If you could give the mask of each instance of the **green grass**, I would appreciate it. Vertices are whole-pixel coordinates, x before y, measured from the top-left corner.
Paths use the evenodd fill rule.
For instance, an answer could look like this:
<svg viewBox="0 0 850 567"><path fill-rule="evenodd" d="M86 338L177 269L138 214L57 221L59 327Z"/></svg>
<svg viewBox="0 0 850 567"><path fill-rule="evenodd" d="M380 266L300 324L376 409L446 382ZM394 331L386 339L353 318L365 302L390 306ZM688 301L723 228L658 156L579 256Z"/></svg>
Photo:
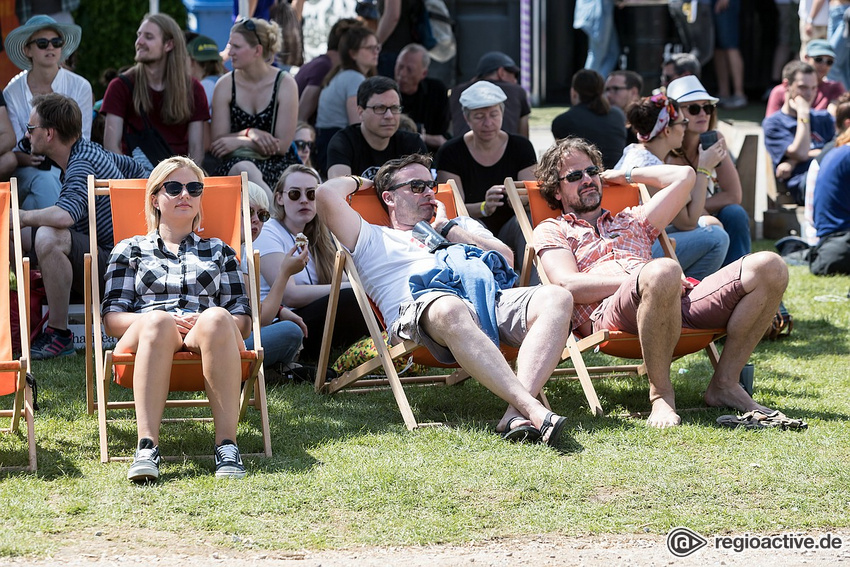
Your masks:
<svg viewBox="0 0 850 567"><path fill-rule="evenodd" d="M65 545L117 533L150 540L150 534L224 547L281 550L478 541L492 537L527 534L667 533L672 526L685 525L703 534L828 528L850 526L850 374L850 303L816 301L816 296L847 295L850 277L816 278L794 266L785 302L796 320L792 336L777 342L762 342L754 354L756 399L810 422L807 432L725 430L714 426L714 419L729 410L699 409L684 412L684 426L670 430L654 431L628 413L649 410L646 380L618 378L595 382L607 417L592 418L576 381L555 381L546 387L552 407L570 417L571 450L563 455L545 447L508 444L492 433L493 422L503 413L504 404L472 380L456 387L412 387L406 391L420 421L448 421L453 426L406 431L389 391L317 397L307 385L270 388L269 396L274 458L248 460L249 476L242 482L215 482L211 460L184 459L163 464L161 481L155 486L133 486L124 479L128 463L99 464L96 418L85 413L83 356L34 364L42 409L35 418L40 457L38 474L8 474L0 477L1 523L0 556L44 556ZM698 353L674 363L674 380L680 408L703 408L701 394L710 376L710 364ZM210 452L212 441L211 425L164 425L161 446L165 454ZM23 464L25 444L20 436L0 436L0 463ZM111 426L116 454L131 455L136 437L132 423ZM254 415L239 428L242 451L259 451L258 421Z"/></svg>

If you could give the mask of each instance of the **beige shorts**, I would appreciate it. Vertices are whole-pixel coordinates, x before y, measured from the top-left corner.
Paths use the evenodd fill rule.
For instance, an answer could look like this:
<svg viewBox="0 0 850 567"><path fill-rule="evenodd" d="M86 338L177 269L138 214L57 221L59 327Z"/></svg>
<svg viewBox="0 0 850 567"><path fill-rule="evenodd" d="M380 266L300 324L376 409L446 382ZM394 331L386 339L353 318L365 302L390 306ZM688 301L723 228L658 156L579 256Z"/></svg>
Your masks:
<svg viewBox="0 0 850 567"><path fill-rule="evenodd" d="M458 297L451 293L441 291L427 292L416 299L403 303L399 309L399 316L390 329L391 340L395 343L405 340L411 340L426 347L437 360L446 364L452 364L456 361L449 348L438 343L428 336L419 323L421 317L427 307L434 301L444 296ZM519 347L528 332L527 319L528 305L532 296L541 286L503 289L496 304L495 316L501 342L513 347ZM480 322L471 302L464 300L468 310L476 324Z"/></svg>

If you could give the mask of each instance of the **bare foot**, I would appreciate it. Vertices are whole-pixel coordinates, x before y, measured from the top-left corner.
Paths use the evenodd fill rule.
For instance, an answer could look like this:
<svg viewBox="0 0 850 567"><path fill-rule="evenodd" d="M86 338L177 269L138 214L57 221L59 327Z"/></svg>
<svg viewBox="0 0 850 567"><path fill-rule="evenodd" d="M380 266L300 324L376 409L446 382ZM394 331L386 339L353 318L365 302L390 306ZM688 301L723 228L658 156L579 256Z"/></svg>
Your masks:
<svg viewBox="0 0 850 567"><path fill-rule="evenodd" d="M508 431L508 429L514 429L518 427L529 425L533 425L532 421L520 415L514 415L510 417L503 417L497 425L496 428L496 432L501 433Z"/></svg>
<svg viewBox="0 0 850 567"><path fill-rule="evenodd" d="M670 405L665 399L661 398L652 402L652 411L648 419L647 424L652 427L663 428L677 426L681 424L681 418L676 412L675 408Z"/></svg>
<svg viewBox="0 0 850 567"><path fill-rule="evenodd" d="M717 384L713 379L704 395L704 399L707 405L714 407L730 407L745 412L755 410L766 412L772 411L771 409L759 404L754 401L740 385L736 382L729 387L723 387Z"/></svg>

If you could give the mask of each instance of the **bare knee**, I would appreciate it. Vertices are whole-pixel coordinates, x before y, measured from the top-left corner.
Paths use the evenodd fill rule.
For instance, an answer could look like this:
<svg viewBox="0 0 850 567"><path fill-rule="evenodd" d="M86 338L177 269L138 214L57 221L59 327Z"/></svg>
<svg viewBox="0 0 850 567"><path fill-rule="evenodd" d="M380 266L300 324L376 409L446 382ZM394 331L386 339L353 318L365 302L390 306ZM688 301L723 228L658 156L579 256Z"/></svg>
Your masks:
<svg viewBox="0 0 850 567"><path fill-rule="evenodd" d="M667 258L659 258L651 261L644 266L641 271L638 278L638 287L641 297L646 297L665 296L673 294L680 296L682 288L682 270L680 265L674 260Z"/></svg>
<svg viewBox="0 0 850 567"><path fill-rule="evenodd" d="M35 234L33 245L38 257L42 258L57 254L61 254L66 256L70 254L71 240L69 230L45 226L41 226Z"/></svg>
<svg viewBox="0 0 850 567"><path fill-rule="evenodd" d="M566 325L570 321L574 305L574 301L571 292L559 286L553 285L546 285L537 290L532 296L529 304L528 323L531 326L538 318L557 319L562 319Z"/></svg>
<svg viewBox="0 0 850 567"><path fill-rule="evenodd" d="M193 328L195 334L195 338L201 347L207 346L211 348L218 348L225 346L234 342L235 333L237 333L236 324L232 316L226 309L219 307L212 307L202 312L199 316Z"/></svg>
<svg viewBox="0 0 850 567"><path fill-rule="evenodd" d="M175 338L179 338L179 334L176 323L172 315L164 311L156 310L144 314L139 321L140 328L139 337L139 343L151 345L166 345L174 342Z"/></svg>
<svg viewBox="0 0 850 567"><path fill-rule="evenodd" d="M464 323L468 323L473 321L466 304L460 298L450 295L445 295L430 303L421 316L421 323L431 335L435 330L441 333L460 328Z"/></svg>
<svg viewBox="0 0 850 567"><path fill-rule="evenodd" d="M749 292L760 286L765 286L779 293L783 293L787 287L789 276L787 266L783 260L778 254L764 251L751 254L743 258L742 273L742 280L745 290Z"/></svg>

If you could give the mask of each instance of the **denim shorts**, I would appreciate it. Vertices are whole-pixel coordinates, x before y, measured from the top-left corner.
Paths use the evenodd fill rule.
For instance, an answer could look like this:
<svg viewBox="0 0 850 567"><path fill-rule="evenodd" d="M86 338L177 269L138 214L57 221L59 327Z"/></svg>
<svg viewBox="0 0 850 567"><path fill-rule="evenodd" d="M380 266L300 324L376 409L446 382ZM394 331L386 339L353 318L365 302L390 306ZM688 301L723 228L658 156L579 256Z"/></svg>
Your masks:
<svg viewBox="0 0 850 567"><path fill-rule="evenodd" d="M726 9L719 13L714 14L716 49L735 49L740 47L740 0L730 0ZM717 0L713 0L712 7L716 6Z"/></svg>

